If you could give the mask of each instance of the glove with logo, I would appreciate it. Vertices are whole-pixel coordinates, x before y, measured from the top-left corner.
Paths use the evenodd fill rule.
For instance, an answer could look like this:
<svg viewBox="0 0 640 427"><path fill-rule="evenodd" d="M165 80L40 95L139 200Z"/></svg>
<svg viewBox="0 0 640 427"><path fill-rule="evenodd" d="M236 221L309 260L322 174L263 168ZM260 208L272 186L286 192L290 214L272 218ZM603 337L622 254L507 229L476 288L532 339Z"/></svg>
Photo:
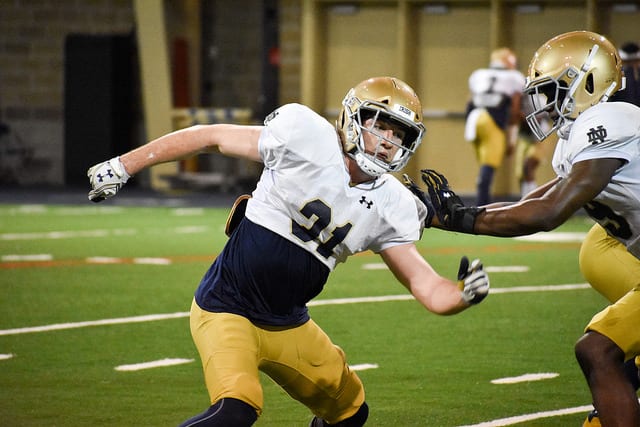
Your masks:
<svg viewBox="0 0 640 427"><path fill-rule="evenodd" d="M92 189L88 194L88 199L94 202L99 202L114 196L119 190L128 180L130 176L126 171L118 156L112 159L98 164L91 167L87 173Z"/></svg>
<svg viewBox="0 0 640 427"><path fill-rule="evenodd" d="M448 180L443 175L432 169L423 169L420 176L427 187L428 194L439 220L447 229L472 234L474 234L474 227L477 215L485 210L484 208L474 207L465 207L460 197L449 187Z"/></svg>
<svg viewBox="0 0 640 427"><path fill-rule="evenodd" d="M475 259L470 265L467 257L463 256L461 259L457 279L458 277L458 286L462 293L462 299L467 303L471 305L479 304L489 293L490 283L487 273L484 271L483 266L479 259Z"/></svg>

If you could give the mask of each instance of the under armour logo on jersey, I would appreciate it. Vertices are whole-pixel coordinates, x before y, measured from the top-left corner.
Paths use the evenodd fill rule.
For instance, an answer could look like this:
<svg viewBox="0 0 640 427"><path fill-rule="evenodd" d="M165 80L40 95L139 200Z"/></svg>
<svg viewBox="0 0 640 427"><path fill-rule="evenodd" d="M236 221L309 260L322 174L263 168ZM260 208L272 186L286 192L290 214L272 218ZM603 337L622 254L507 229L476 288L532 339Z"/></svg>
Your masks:
<svg viewBox="0 0 640 427"><path fill-rule="evenodd" d="M589 142L593 145L603 142L607 136L607 130L601 125L596 128L590 128L589 132L587 134L588 138L588 142Z"/></svg>
<svg viewBox="0 0 640 427"><path fill-rule="evenodd" d="M366 197L364 196L363 195L359 201L360 204L365 205L366 205L367 209L371 209L371 206L375 203L372 201L367 201Z"/></svg>
<svg viewBox="0 0 640 427"><path fill-rule="evenodd" d="M106 176L102 174L96 174L96 178L97 177L99 182L103 182L105 178L113 178L114 176L111 169L107 169L106 174Z"/></svg>
<svg viewBox="0 0 640 427"><path fill-rule="evenodd" d="M276 110L272 112L265 118L264 123L264 125L267 125L267 123L274 119L279 113L279 112L280 111Z"/></svg>

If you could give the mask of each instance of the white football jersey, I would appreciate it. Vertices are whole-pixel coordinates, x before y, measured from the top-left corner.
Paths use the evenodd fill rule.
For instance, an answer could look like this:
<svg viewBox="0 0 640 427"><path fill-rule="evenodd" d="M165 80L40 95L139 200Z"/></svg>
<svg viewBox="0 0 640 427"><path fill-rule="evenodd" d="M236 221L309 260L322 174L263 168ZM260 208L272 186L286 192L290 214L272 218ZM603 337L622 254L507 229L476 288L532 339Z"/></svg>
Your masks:
<svg viewBox="0 0 640 427"><path fill-rule="evenodd" d="M585 206L587 213L613 236L625 245L630 253L640 259L640 108L628 103L618 102L608 102L595 105L584 112L571 124L557 132L560 137L555 150L552 163L555 172L564 179L571 171L573 164L581 161L598 158L616 158L625 160L625 164L616 171L610 182L596 198Z"/></svg>
<svg viewBox="0 0 640 427"><path fill-rule="evenodd" d="M468 82L474 107L481 108L498 107L505 97L512 97L515 93L523 91L525 84L525 77L520 71L511 69L489 68L483 68L474 71L470 76Z"/></svg>
<svg viewBox="0 0 640 427"><path fill-rule="evenodd" d="M342 148L335 128L325 119L308 108L298 104L287 104L274 111L266 120L259 142L259 151L265 167L246 209L246 218L274 232L309 251L331 269L351 255L366 250L377 252L393 246L417 241L421 238L426 212L424 205L392 175L385 174L371 182L352 186L344 160Z"/></svg>

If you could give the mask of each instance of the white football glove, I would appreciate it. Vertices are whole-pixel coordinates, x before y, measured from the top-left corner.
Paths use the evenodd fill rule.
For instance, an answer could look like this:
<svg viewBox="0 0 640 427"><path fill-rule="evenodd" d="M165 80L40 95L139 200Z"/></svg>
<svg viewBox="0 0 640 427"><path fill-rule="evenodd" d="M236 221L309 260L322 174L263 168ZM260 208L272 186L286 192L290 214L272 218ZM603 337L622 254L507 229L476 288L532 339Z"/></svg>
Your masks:
<svg viewBox="0 0 640 427"><path fill-rule="evenodd" d="M98 164L91 167L87 173L92 189L88 194L89 201L98 202L114 196L130 177L126 171L118 156L112 159Z"/></svg>
<svg viewBox="0 0 640 427"><path fill-rule="evenodd" d="M458 275L458 284L461 291L463 300L469 304L477 304L483 300L489 293L490 283L487 273L484 271L483 266L479 259L475 259L469 266L469 259L464 255L461 260Z"/></svg>

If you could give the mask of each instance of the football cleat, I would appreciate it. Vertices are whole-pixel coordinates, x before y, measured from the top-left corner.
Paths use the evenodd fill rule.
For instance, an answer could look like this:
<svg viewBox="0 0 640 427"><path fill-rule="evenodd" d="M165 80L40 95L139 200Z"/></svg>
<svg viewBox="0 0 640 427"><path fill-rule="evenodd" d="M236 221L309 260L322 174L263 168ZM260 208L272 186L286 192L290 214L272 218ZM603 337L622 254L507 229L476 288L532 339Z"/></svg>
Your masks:
<svg viewBox="0 0 640 427"><path fill-rule="evenodd" d="M309 427L323 427L327 425L322 419L315 417L310 421Z"/></svg>
<svg viewBox="0 0 640 427"><path fill-rule="evenodd" d="M583 427L601 427L601 425L598 414L597 410L593 409L588 415L583 424Z"/></svg>

